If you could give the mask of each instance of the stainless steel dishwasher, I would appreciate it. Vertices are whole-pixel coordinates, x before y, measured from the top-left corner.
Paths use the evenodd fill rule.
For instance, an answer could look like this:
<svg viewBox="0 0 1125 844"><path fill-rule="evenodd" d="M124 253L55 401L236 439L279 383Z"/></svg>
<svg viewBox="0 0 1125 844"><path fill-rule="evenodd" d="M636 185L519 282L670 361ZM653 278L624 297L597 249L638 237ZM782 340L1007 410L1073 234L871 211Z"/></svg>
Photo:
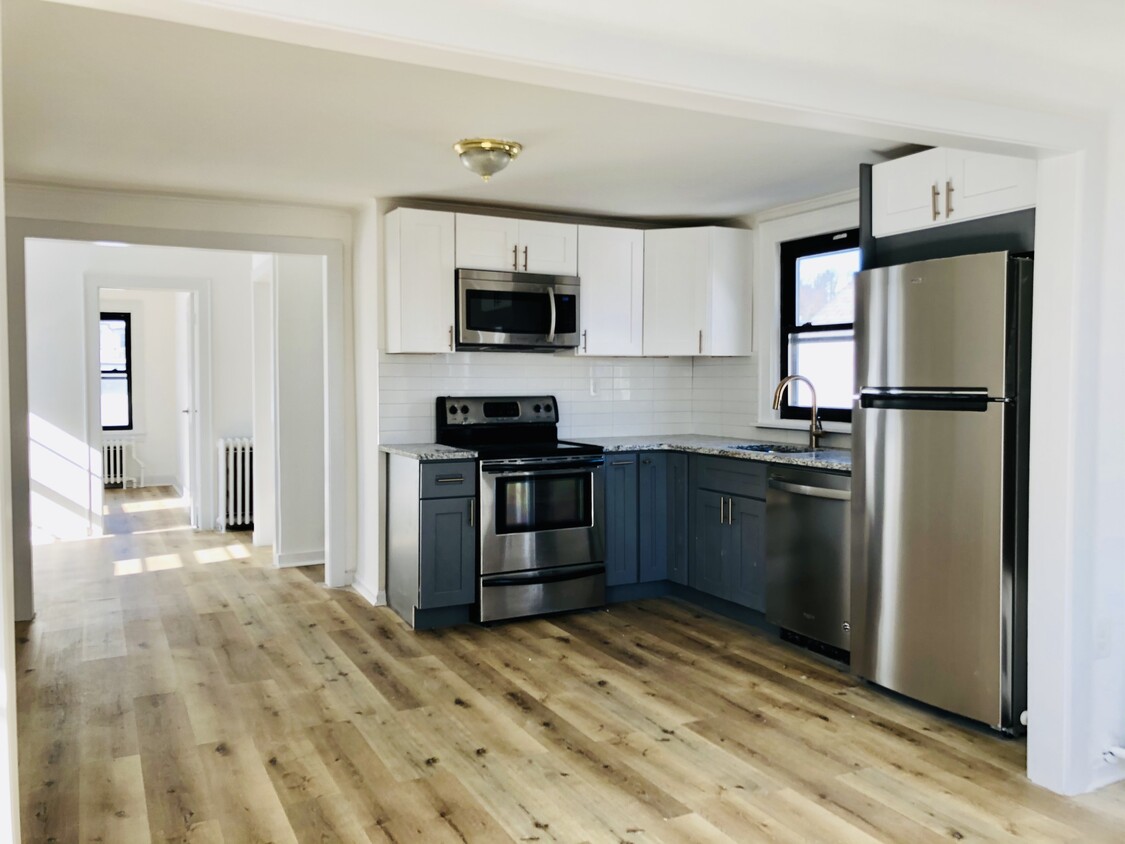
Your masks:
<svg viewBox="0 0 1125 844"><path fill-rule="evenodd" d="M846 651L850 651L849 631L850 593L850 481L850 475L796 467L770 466L767 499L766 617L769 621L787 630Z"/></svg>

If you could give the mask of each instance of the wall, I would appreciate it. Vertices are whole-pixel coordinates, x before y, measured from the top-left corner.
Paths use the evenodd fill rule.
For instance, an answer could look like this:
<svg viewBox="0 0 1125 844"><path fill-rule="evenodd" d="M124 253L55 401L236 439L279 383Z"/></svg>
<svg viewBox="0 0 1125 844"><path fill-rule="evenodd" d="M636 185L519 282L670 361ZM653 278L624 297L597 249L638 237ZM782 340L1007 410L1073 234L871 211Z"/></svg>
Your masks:
<svg viewBox="0 0 1125 844"><path fill-rule="evenodd" d="M324 394L325 372L324 341L324 259L317 256L274 256L277 263L274 290L274 308L276 347L275 387L277 402L275 425L277 507L275 521L275 562L281 566L323 563L325 555L325 435Z"/></svg>
<svg viewBox="0 0 1125 844"><path fill-rule="evenodd" d="M134 441L134 454L144 465L146 486L171 485L182 491L183 485L180 462L179 421L180 409L187 406L178 404L177 387L182 373L189 371L187 358L178 358L177 344L167 342L176 336L176 293L164 291L103 289L98 302L101 312L125 312L131 315L131 334L133 427L131 432L107 432L104 437L122 437Z"/></svg>
<svg viewBox="0 0 1125 844"><path fill-rule="evenodd" d="M192 409L194 375L192 325L192 294L184 292L172 293L174 300L174 342L176 359L186 364L176 368L175 394L175 407L179 410ZM190 414L178 413L175 424L178 461L177 470L178 491L183 495L188 492L193 482L193 444L191 434Z"/></svg>
<svg viewBox="0 0 1125 844"><path fill-rule="evenodd" d="M253 315L252 322L253 346L253 434L257 458L253 463L254 511L253 543L258 546L273 545L275 537L276 495L274 452L275 400L274 284L277 259L272 255L255 255L253 259L252 284Z"/></svg>

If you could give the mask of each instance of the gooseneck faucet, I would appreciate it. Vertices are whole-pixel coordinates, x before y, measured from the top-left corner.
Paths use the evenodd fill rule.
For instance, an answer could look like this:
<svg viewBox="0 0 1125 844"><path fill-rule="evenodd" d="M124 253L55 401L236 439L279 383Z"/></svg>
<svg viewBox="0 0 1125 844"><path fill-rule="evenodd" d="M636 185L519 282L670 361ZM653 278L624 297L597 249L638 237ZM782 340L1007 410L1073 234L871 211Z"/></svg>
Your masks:
<svg viewBox="0 0 1125 844"><path fill-rule="evenodd" d="M784 378L778 383L773 396L772 406L775 411L779 409L786 390L794 381L801 381L808 385L811 395L811 416L809 434L810 449L817 449L817 439L825 435L819 419L815 387L809 379L800 375L791 375Z"/></svg>

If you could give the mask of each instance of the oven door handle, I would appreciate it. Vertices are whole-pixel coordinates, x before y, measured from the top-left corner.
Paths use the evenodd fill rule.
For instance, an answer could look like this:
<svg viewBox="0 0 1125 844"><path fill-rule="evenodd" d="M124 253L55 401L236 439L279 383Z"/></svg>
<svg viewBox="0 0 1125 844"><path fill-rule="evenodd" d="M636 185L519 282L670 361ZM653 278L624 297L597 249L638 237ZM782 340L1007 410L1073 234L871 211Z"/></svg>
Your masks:
<svg viewBox="0 0 1125 844"><path fill-rule="evenodd" d="M605 567L604 563L594 563L533 571L529 571L511 574L497 575L487 575L481 578L480 584L482 588L510 586L522 586L569 581L605 572Z"/></svg>
<svg viewBox="0 0 1125 844"><path fill-rule="evenodd" d="M557 316L556 312L555 293L555 289L548 285L545 289L547 294L550 306L550 326L549 333L547 337L547 342L554 342L556 331L556 320Z"/></svg>
<svg viewBox="0 0 1125 844"><path fill-rule="evenodd" d="M605 463L603 458L589 461L577 461L570 463L555 463L532 466L513 464L504 464L480 467L482 474L486 474L507 477L561 474L569 474L586 470L601 469Z"/></svg>

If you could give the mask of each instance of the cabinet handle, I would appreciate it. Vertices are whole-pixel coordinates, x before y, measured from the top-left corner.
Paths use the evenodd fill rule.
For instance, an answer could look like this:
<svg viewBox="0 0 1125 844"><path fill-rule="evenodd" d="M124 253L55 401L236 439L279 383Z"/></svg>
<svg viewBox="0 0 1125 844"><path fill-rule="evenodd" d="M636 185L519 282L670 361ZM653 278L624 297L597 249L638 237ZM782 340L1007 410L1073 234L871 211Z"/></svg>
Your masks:
<svg viewBox="0 0 1125 844"><path fill-rule="evenodd" d="M701 328L698 333L698 348L699 354L702 354L703 338L703 331Z"/></svg>
<svg viewBox="0 0 1125 844"><path fill-rule="evenodd" d="M454 335L453 337L454 330L454 326L450 325L448 333L449 333L449 350L452 351L454 350Z"/></svg>
<svg viewBox="0 0 1125 844"><path fill-rule="evenodd" d="M634 461L630 460L618 460L616 461L611 461L610 465L615 466L632 465Z"/></svg>
<svg viewBox="0 0 1125 844"><path fill-rule="evenodd" d="M725 524L725 503L726 501L725 497L720 497L720 525Z"/></svg>
<svg viewBox="0 0 1125 844"><path fill-rule="evenodd" d="M582 349L583 353L587 353L587 331L583 329L582 334Z"/></svg>
<svg viewBox="0 0 1125 844"><path fill-rule="evenodd" d="M475 527L475 499L469 499L469 527Z"/></svg>
<svg viewBox="0 0 1125 844"><path fill-rule="evenodd" d="M460 484L464 482L464 475L457 475L455 476L451 475L449 476L439 477L435 480L437 484Z"/></svg>
<svg viewBox="0 0 1125 844"><path fill-rule="evenodd" d="M513 269L514 271L518 270L518 244L513 244Z"/></svg>
<svg viewBox="0 0 1125 844"><path fill-rule="evenodd" d="M946 185L945 206L945 215L947 219L950 217L953 212L952 199L952 193L955 191L951 179L947 179Z"/></svg>
<svg viewBox="0 0 1125 844"><path fill-rule="evenodd" d="M939 194L940 193L938 185L935 182L932 186L931 202L932 208L932 219L935 221L939 219L940 212L938 204Z"/></svg>
<svg viewBox="0 0 1125 844"><path fill-rule="evenodd" d="M524 257L524 264L523 268L526 272L528 268L528 248L529 247L525 246L523 251Z"/></svg>

